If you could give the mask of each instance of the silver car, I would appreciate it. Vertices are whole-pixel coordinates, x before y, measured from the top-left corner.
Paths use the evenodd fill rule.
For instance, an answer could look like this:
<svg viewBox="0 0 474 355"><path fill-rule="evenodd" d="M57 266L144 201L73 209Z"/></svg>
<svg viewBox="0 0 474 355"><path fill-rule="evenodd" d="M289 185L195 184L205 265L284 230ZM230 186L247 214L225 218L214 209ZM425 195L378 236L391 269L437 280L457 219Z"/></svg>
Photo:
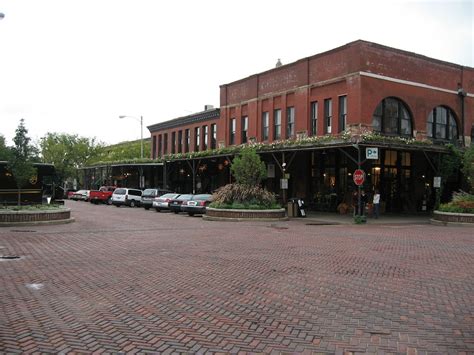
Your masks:
<svg viewBox="0 0 474 355"><path fill-rule="evenodd" d="M180 195L181 194L173 193L168 193L161 196L155 198L153 202L153 209L154 207L157 212L159 212L162 210L169 210L169 208L168 204L170 200L174 199Z"/></svg>

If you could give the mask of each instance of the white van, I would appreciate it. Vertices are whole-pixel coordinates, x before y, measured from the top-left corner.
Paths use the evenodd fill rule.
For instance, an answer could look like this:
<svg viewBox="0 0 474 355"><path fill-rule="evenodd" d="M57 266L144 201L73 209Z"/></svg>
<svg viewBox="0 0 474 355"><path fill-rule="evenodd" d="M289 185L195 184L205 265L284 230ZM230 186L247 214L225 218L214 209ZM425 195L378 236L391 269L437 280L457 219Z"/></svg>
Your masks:
<svg viewBox="0 0 474 355"><path fill-rule="evenodd" d="M140 206L141 200L142 191L137 189L122 188L118 188L113 191L112 197L112 204L118 207L122 205L126 205L131 207Z"/></svg>

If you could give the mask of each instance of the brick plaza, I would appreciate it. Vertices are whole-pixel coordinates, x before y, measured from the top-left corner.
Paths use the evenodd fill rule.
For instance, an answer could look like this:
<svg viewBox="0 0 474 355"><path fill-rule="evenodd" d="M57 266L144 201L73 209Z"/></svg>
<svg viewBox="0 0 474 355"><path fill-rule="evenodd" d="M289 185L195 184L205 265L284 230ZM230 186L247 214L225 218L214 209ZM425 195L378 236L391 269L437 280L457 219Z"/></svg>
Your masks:
<svg viewBox="0 0 474 355"><path fill-rule="evenodd" d="M308 220L297 219L286 222L207 222L198 217L76 202L69 202L77 222L67 225L23 227L5 227L0 230L0 255L16 255L20 259L0 260L0 353L216 353L297 353L464 354L474 353L474 229L466 227L443 227L426 224L308 225Z"/></svg>

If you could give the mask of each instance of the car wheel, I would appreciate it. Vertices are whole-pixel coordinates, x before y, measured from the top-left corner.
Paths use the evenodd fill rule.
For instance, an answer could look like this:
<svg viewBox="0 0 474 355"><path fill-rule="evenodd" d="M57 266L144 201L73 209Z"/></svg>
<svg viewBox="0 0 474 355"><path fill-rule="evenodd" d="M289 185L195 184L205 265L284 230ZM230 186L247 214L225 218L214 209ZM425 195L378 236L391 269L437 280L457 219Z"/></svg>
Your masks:
<svg viewBox="0 0 474 355"><path fill-rule="evenodd" d="M107 205L111 205L112 204L112 200L111 197L109 197L106 202Z"/></svg>
<svg viewBox="0 0 474 355"><path fill-rule="evenodd" d="M155 208L156 212L160 212L161 210L159 208Z"/></svg>
<svg viewBox="0 0 474 355"><path fill-rule="evenodd" d="M188 215L192 217L193 215L194 217L194 213L192 212L188 212Z"/></svg>
<svg viewBox="0 0 474 355"><path fill-rule="evenodd" d="M117 203L116 207L120 207L119 203L118 205Z"/></svg>
<svg viewBox="0 0 474 355"><path fill-rule="evenodd" d="M149 207L145 207L144 206L145 210L149 210L151 208Z"/></svg>
<svg viewBox="0 0 474 355"><path fill-rule="evenodd" d="M132 202L131 200L129 206L131 207L135 207L135 201L132 200Z"/></svg>
<svg viewBox="0 0 474 355"><path fill-rule="evenodd" d="M177 211L176 211L172 211L176 214L180 213Z"/></svg>

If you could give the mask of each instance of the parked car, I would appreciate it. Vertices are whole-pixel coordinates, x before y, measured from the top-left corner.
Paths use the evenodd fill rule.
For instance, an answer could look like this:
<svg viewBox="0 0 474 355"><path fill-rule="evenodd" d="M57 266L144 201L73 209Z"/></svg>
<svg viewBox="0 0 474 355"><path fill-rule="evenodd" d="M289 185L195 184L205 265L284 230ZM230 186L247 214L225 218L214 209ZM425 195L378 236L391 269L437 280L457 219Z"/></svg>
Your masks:
<svg viewBox="0 0 474 355"><path fill-rule="evenodd" d="M90 202L96 204L101 203L105 203L109 205L112 203L111 197L116 188L115 186L103 186L96 190L91 190L89 196L89 198Z"/></svg>
<svg viewBox="0 0 474 355"><path fill-rule="evenodd" d="M71 199L77 201L81 200L84 201L88 201L89 197L90 190L77 190L71 197Z"/></svg>
<svg viewBox="0 0 474 355"><path fill-rule="evenodd" d="M193 195L191 199L187 201L183 201L181 205L181 212L187 212L189 216L193 216L196 214L205 214L207 207L212 201L212 194L199 194L197 195Z"/></svg>
<svg viewBox="0 0 474 355"><path fill-rule="evenodd" d="M76 191L75 189L69 189L64 192L64 198L69 199L71 199L73 195Z"/></svg>
<svg viewBox="0 0 474 355"><path fill-rule="evenodd" d="M155 198L170 192L172 191L165 190L158 188L150 188L144 190L141 199L141 205L147 210L149 210L152 206L153 208L153 203Z"/></svg>
<svg viewBox="0 0 474 355"><path fill-rule="evenodd" d="M183 194L181 195L180 195L174 199L170 200L168 204L169 209L176 214L178 214L180 211L181 213L181 206L183 202L183 201L187 201L191 199L193 195L189 194Z"/></svg>
<svg viewBox="0 0 474 355"><path fill-rule="evenodd" d="M119 208L122 205L126 205L131 207L140 206L141 200L142 191L137 189L125 188L116 188L112 195L112 204Z"/></svg>
<svg viewBox="0 0 474 355"><path fill-rule="evenodd" d="M153 209L154 207L157 212L159 212L163 210L169 210L169 208L168 204L170 200L175 199L179 196L179 194L173 193L168 193L161 196L157 197L154 198L153 205Z"/></svg>

